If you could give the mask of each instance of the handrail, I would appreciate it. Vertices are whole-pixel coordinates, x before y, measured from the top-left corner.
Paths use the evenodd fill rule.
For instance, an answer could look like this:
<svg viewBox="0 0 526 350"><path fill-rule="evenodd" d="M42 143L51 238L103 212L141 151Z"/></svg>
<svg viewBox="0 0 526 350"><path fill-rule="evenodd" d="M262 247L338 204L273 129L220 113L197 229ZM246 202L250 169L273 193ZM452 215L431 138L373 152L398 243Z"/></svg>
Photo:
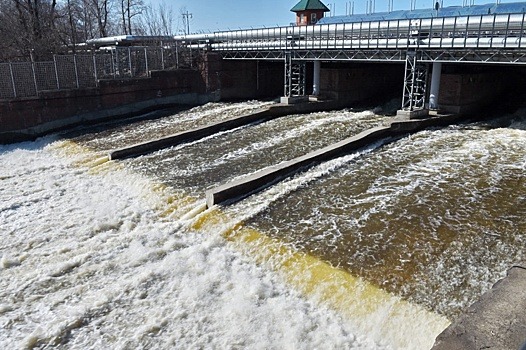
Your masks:
<svg viewBox="0 0 526 350"><path fill-rule="evenodd" d="M241 30L182 36L175 39L190 47L221 51L296 50L383 49L425 48L429 49L442 48L449 48L453 49L464 48L484 49L491 48L507 48L511 49L524 48L521 40L524 33L525 14L490 14L490 15L412 19L330 24L323 24L308 26L296 26Z"/></svg>

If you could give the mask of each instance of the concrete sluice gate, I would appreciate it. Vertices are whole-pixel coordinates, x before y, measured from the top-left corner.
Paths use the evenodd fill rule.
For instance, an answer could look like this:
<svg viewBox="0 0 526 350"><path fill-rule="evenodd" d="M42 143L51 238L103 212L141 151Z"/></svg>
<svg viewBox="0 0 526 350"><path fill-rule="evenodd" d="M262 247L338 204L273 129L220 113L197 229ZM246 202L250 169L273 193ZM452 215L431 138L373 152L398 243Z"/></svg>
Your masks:
<svg viewBox="0 0 526 350"><path fill-rule="evenodd" d="M283 117L264 123L254 124L142 156L116 162L126 170L169 188L174 193L162 217L182 223L178 232L220 234L264 267L277 270L288 284L322 305L328 303L351 326L337 336L327 330L335 328L327 320L312 328L333 337L324 340L308 338L311 344L295 343L293 334L286 340L307 349L319 340L330 348L379 348L422 349L432 347L436 335L503 276L510 265L524 258L526 239L526 186L524 175L526 168L526 110L487 121L422 131L384 145L378 144L307 169L235 204L203 211L205 190L272 165L289 160L387 122L393 118L368 111L341 110ZM164 118L82 131L80 136L68 135L71 141L90 154L99 155L110 149L148 140L153 132L180 132L210 121L234 116L262 106L259 102L232 104L210 104ZM279 297L260 290L256 304ZM214 293L232 282L216 281L207 293ZM90 344L89 336L78 338L71 332L71 343ZM216 344L230 344L224 332L214 335ZM163 259L173 252L153 253L143 259ZM270 334L262 345L271 347L281 344ZM170 307L185 305L177 291ZM290 325L310 323L310 315L298 322L290 315ZM247 335L239 335L246 337L243 346L262 344ZM111 316L93 314L103 327ZM225 266L213 268L214 273L231 268L232 261L224 261ZM167 331L157 333L160 342L169 340ZM253 334L268 326L251 325ZM161 285L149 281L151 290L162 289ZM138 305L149 301L146 297L134 301ZM182 336L177 344L192 344ZM134 345L146 344L137 337ZM0 312L0 320L10 314ZM202 340L201 335L193 334L194 339ZM154 309L157 301L146 307ZM119 320L112 320L119 329ZM242 319L250 323L250 316Z"/></svg>

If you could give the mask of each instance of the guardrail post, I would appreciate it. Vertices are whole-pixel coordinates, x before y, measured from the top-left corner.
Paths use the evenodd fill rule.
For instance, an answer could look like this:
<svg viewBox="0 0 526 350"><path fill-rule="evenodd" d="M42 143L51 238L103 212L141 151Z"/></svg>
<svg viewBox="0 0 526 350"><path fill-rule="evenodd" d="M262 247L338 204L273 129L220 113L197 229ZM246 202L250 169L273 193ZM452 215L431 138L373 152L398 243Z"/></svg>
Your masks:
<svg viewBox="0 0 526 350"><path fill-rule="evenodd" d="M38 94L38 86L35 70L35 62L31 62L31 66L33 75L35 90L37 96Z"/></svg>
<svg viewBox="0 0 526 350"><path fill-rule="evenodd" d="M14 96L16 99L17 95L16 87L15 83L13 70L12 65L12 63L9 63L11 79L12 85Z"/></svg>
<svg viewBox="0 0 526 350"><path fill-rule="evenodd" d="M509 33L509 25L511 17L511 14L508 14L508 16L506 28L504 40L504 48L508 47L507 46L507 41Z"/></svg>
<svg viewBox="0 0 526 350"><path fill-rule="evenodd" d="M96 60L96 56L97 55L93 54L93 63L94 71L95 85L98 86L98 76Z"/></svg>
<svg viewBox="0 0 526 350"><path fill-rule="evenodd" d="M113 78L116 79L116 63L115 65L116 58L118 59L117 53L117 49L115 49L115 56L114 54L114 50L112 50L110 51L111 55L111 60L112 68Z"/></svg>
<svg viewBox="0 0 526 350"><path fill-rule="evenodd" d="M131 49L132 48L128 47L128 53L129 65L130 77L133 77L132 64L131 53Z"/></svg>
<svg viewBox="0 0 526 350"><path fill-rule="evenodd" d="M165 69L164 54L164 47L162 43L161 41L161 66L163 71Z"/></svg>
<svg viewBox="0 0 526 350"><path fill-rule="evenodd" d="M495 14L493 15L494 19L493 17L492 34L490 40L490 48L493 48L493 40L495 36L495 27L497 14Z"/></svg>
<svg viewBox="0 0 526 350"><path fill-rule="evenodd" d="M145 61L146 75L149 76L148 58L147 50L146 46L144 49L145 59Z"/></svg>
<svg viewBox="0 0 526 350"><path fill-rule="evenodd" d="M522 19L520 32L518 46L521 47L522 47L522 41L524 26L524 22L526 17L526 13L523 13L523 15Z"/></svg>
<svg viewBox="0 0 526 350"><path fill-rule="evenodd" d="M53 55L54 64L55 76L56 78L57 90L60 90L60 84L57 65L56 59L56 55Z"/></svg>
<svg viewBox="0 0 526 350"><path fill-rule="evenodd" d="M179 69L179 52L178 47L180 46L176 43L175 47L176 63L176 69Z"/></svg>
<svg viewBox="0 0 526 350"><path fill-rule="evenodd" d="M76 80L76 84L77 88L81 87L79 85L79 79L77 65L76 55L73 55L74 63L74 67Z"/></svg>

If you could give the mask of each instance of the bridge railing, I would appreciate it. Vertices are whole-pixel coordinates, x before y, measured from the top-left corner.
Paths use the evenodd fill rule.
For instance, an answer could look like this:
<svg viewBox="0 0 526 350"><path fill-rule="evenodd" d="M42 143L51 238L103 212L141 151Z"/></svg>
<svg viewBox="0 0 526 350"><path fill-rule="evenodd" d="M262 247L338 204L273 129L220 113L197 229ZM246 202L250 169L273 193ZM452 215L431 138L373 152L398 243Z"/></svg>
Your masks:
<svg viewBox="0 0 526 350"><path fill-rule="evenodd" d="M0 99L7 99L38 96L39 92L45 91L62 90L97 87L100 79L124 79L149 77L151 71L176 68L183 64L182 53L175 48L149 47L124 47L94 54L55 55L53 61L41 62L22 62L0 63Z"/></svg>
<svg viewBox="0 0 526 350"><path fill-rule="evenodd" d="M185 37L186 45L217 51L256 51L297 50L352 50L375 49L406 49L410 48L435 49L464 49L469 48L478 49L525 48L526 40L525 14L497 14L457 17L391 20L353 23L321 24L309 26L297 26L242 30Z"/></svg>

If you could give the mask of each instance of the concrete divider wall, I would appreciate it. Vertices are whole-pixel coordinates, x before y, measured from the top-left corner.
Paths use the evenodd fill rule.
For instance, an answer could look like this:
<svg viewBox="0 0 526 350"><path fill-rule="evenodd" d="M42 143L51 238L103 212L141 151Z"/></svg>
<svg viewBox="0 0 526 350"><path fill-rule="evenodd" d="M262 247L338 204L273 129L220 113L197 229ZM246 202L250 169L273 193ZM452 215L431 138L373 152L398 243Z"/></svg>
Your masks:
<svg viewBox="0 0 526 350"><path fill-rule="evenodd" d="M364 147L379 140L388 136L389 127L377 127L365 131L357 135L327 147L310 153L304 156L270 167L264 169L239 180L227 183L206 192L207 206L211 207L216 204L220 203L238 201L283 179L303 169L305 169L313 165L333 158L341 154Z"/></svg>
<svg viewBox="0 0 526 350"><path fill-rule="evenodd" d="M378 127L366 130L355 136L346 139L337 143L295 159L270 167L263 169L244 178L233 181L212 189L206 192L207 206L210 207L216 204L233 202L242 199L271 185L299 171L321 162L329 160L349 152L357 150L388 138L394 138L411 132L415 132L431 126L444 126L456 121L461 117L452 115L424 119L420 120L395 120L387 126Z"/></svg>
<svg viewBox="0 0 526 350"><path fill-rule="evenodd" d="M199 139L215 134L219 132L229 130L256 122L260 121L264 121L283 116L296 113L305 113L339 108L343 105L339 102L319 102L317 103L309 103L293 105L284 105L280 104L264 108L259 111L242 116L229 119L196 129L183 132L169 136L138 144L127 147L110 152L109 157L112 160L120 159L137 156L164 148Z"/></svg>

